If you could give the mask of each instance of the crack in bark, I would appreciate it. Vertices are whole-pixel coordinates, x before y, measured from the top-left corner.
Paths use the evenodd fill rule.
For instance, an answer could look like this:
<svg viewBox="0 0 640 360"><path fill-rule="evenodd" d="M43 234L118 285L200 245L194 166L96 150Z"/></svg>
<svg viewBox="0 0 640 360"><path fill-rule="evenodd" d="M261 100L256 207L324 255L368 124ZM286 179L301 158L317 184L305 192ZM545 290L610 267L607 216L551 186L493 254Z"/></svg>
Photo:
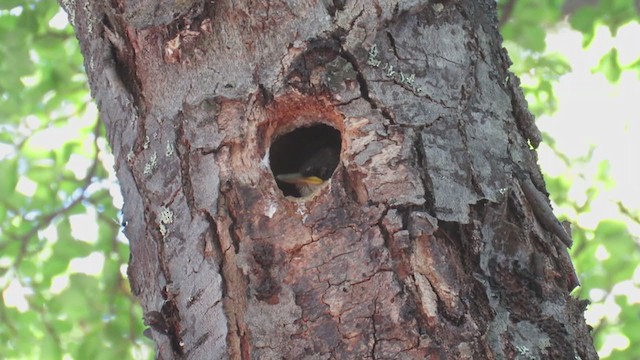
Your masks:
<svg viewBox="0 0 640 360"><path fill-rule="evenodd" d="M226 337L230 358L249 359L251 355L251 346L249 342L249 335L244 317L247 305L247 295L248 283L240 268L238 268L236 257L239 239L235 231L236 220L227 209L228 198L230 189L221 191L215 218L209 213L207 219L215 232L214 241L221 252L220 265L219 271L221 276L223 290L222 299L224 312L226 316L228 333Z"/></svg>
<svg viewBox="0 0 640 360"><path fill-rule="evenodd" d="M355 22L363 15L365 11L365 7L363 6L359 13L351 20L349 25L350 27L348 31L354 30L353 29L355 25Z"/></svg>
<svg viewBox="0 0 640 360"><path fill-rule="evenodd" d="M389 253L392 260L392 271L393 277L398 284L409 296L409 302L413 303L418 311L414 314L419 333L421 328L429 328L427 320L424 316L424 312L422 311L423 305L416 286L416 282L413 276L413 268L410 260L406 255L402 253L402 249L397 248L394 243L393 234L390 234L382 223L382 219L384 219L388 211L387 208L377 224ZM403 279L401 273L409 271L409 276ZM406 231L407 225L405 218L401 227ZM398 263L407 267L407 269L402 269L398 267ZM404 211L400 213L410 213L410 211Z"/></svg>
<svg viewBox="0 0 640 360"><path fill-rule="evenodd" d="M564 246L571 248L573 240L556 217L549 203L547 196L537 189L527 174L518 174L518 179L522 190L533 212L535 217L546 230L552 233L560 240L562 244L558 244L561 249Z"/></svg>
<svg viewBox="0 0 640 360"><path fill-rule="evenodd" d="M374 101L370 98L368 85L366 81L358 64L356 57L350 52L346 50L342 46L340 56L350 63L353 68L356 72L356 79L358 82L362 98L371 104L372 108L376 109L377 107Z"/></svg>
<svg viewBox="0 0 640 360"><path fill-rule="evenodd" d="M185 135L184 123L185 119L181 112L178 121L178 127L176 133L177 146L175 148L178 157L180 162L181 182L181 186L191 213L195 213L196 210L195 205L195 200L190 171L191 171L190 161L191 147L189 142Z"/></svg>
<svg viewBox="0 0 640 360"><path fill-rule="evenodd" d="M236 254L240 253L239 252L239 245L241 240L237 233L233 230L235 229L238 222L238 219L233 215L231 211L227 211L226 214L228 217L230 221L230 223L228 227L228 232L230 236L231 244L233 247ZM230 249L225 249L224 252L228 251Z"/></svg>
<svg viewBox="0 0 640 360"><path fill-rule="evenodd" d="M340 11L344 10L346 4L346 0L324 0L325 9L326 9L328 14L333 18L335 18L337 12Z"/></svg>
<svg viewBox="0 0 640 360"><path fill-rule="evenodd" d="M435 214L435 196L433 190L433 184L428 173L428 163L426 153L424 146L424 140L422 134L421 129L417 130L415 139L413 143L416 153L418 169L422 169L425 171L419 171L419 175L422 185L424 193L425 203L423 206L429 214Z"/></svg>
<svg viewBox="0 0 640 360"><path fill-rule="evenodd" d="M395 120L389 110L385 107L379 107L376 103L370 96L369 88L366 80L358 64L356 57L349 51L344 49L344 46L341 45L341 51L340 56L350 63L356 73L356 79L359 85L361 97L371 105L372 109L379 109L383 117L389 121L391 125L395 125Z"/></svg>
<svg viewBox="0 0 640 360"><path fill-rule="evenodd" d="M524 96L520 87L520 80L512 73L508 71L508 79L507 83L511 94L510 96L513 114L516 120L516 124L521 133L529 142L532 147L536 149L542 141L542 135L536 125L534 117L529 110L527 101Z"/></svg>
<svg viewBox="0 0 640 360"><path fill-rule="evenodd" d="M402 60L398 54L398 53L395 40L393 36L390 31L386 31L386 35L389 41L391 47L396 58Z"/></svg>
<svg viewBox="0 0 640 360"><path fill-rule="evenodd" d="M372 330L373 344L371 348L371 357L372 359L376 359L375 350L376 352L376 347L378 343L377 334L376 321L375 317L377 312L377 302L378 300L377 295L373 300L373 306L374 306L371 317Z"/></svg>
<svg viewBox="0 0 640 360"><path fill-rule="evenodd" d="M204 257L207 257L206 251L208 246L207 243L209 243L215 253L216 257L220 262L218 272L221 273L222 271L222 261L224 258L224 251L222 247L221 242L219 238L219 233L217 223L214 219L213 215L208 211L203 212L206 220L209 225L209 230L208 230L211 235L211 239L207 239L205 233L205 245L203 250L205 251ZM224 295L224 287L223 289L223 297ZM223 286L224 284L224 277L223 280Z"/></svg>
<svg viewBox="0 0 640 360"><path fill-rule="evenodd" d="M105 11L99 24L102 34L101 38L106 40L111 46L110 53L108 59L104 59L105 62L113 62L116 73L127 93L133 99L134 108L143 110L145 101L144 94L142 90L142 83L137 73L136 54L136 50L132 44L136 41L131 39L128 32L118 29L126 26L119 17L113 16Z"/></svg>
<svg viewBox="0 0 640 360"><path fill-rule="evenodd" d="M182 339L181 332L181 321L179 312L178 308L174 299L167 299L162 307L161 312L166 320L167 324L167 332L166 334L169 338L172 349L174 353L180 356L184 355L184 343Z"/></svg>
<svg viewBox="0 0 640 360"><path fill-rule="evenodd" d="M169 336L169 340L173 353L183 356L183 344L180 332L180 318L179 311L172 296L165 291L166 286L161 293L164 303L160 311L167 323L167 327L165 335ZM158 263L166 284L172 283L171 277L171 273L167 265L169 261L166 255L163 237L160 233L157 227L149 228L149 224L156 224L156 213L153 211L145 211L145 233L155 241L156 245ZM148 210L148 204L144 205ZM146 202L149 202L146 197L145 198Z"/></svg>

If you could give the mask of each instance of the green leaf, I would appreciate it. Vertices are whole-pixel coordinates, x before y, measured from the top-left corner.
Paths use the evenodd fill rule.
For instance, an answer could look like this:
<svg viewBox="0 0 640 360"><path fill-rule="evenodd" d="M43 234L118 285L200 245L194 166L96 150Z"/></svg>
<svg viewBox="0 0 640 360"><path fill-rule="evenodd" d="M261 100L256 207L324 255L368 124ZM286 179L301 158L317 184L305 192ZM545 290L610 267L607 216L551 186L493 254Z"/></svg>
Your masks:
<svg viewBox="0 0 640 360"><path fill-rule="evenodd" d="M51 311L61 314L65 314L65 317L68 321L75 322L81 321L85 323L85 326L94 325L100 322L100 316L96 314L95 307L100 305L96 301L95 294L100 294L100 290L96 286L95 279L83 274L71 274L69 287L64 290L50 301L48 305Z"/></svg>
<svg viewBox="0 0 640 360"><path fill-rule="evenodd" d="M75 358L80 359L94 359L100 352L104 348L102 338L99 333L94 332L83 337L83 341L77 351Z"/></svg>
<svg viewBox="0 0 640 360"><path fill-rule="evenodd" d="M597 264L603 268L604 272L608 276L607 283L613 284L632 278L636 264L640 263L640 255L636 250L636 244L624 223L612 220L603 220L598 225L594 233L596 240L605 247L610 257Z"/></svg>
<svg viewBox="0 0 640 360"><path fill-rule="evenodd" d="M9 196L13 192L18 181L18 158L14 158L12 159L7 159L0 161L0 198L4 198Z"/></svg>
<svg viewBox="0 0 640 360"><path fill-rule="evenodd" d="M46 163L41 165L31 165L27 171L26 176L33 181L37 183L47 185L57 180L57 174L55 170L51 165Z"/></svg>
<svg viewBox="0 0 640 360"><path fill-rule="evenodd" d="M25 277L32 278L34 277L39 273L38 268L34 262L29 259L25 259L27 260L23 260L20 264L20 271L21 275Z"/></svg>
<svg viewBox="0 0 640 360"><path fill-rule="evenodd" d="M621 72L622 70L618 60L618 52L616 48L612 48L609 52L600 59L599 64L592 70L595 72L599 72L603 73L609 82L613 83L617 82L620 78Z"/></svg>
<svg viewBox="0 0 640 360"><path fill-rule="evenodd" d="M56 339L50 336L45 336L40 342L41 353L40 354L40 359L47 360L57 360L62 359L62 351L59 344Z"/></svg>
<svg viewBox="0 0 640 360"><path fill-rule="evenodd" d="M537 52L541 52L545 50L546 44L545 42L546 32L541 26L532 25L520 34L519 40L519 44L525 48Z"/></svg>
<svg viewBox="0 0 640 360"><path fill-rule="evenodd" d="M621 236L628 235L627 226L623 222L612 220L607 219L599 222L597 227L595 231L595 235L597 239L602 242L614 240Z"/></svg>
<svg viewBox="0 0 640 360"><path fill-rule="evenodd" d="M50 322L53 329L55 329L57 333L68 333L72 331L73 327L73 323L69 322L70 321L56 319Z"/></svg>
<svg viewBox="0 0 640 360"><path fill-rule="evenodd" d="M602 16L603 22L611 29L612 36L616 36L618 29L623 25L637 18L638 11L635 7L634 1L630 0L609 0L609 1L600 1L600 7L606 15Z"/></svg>
<svg viewBox="0 0 640 360"><path fill-rule="evenodd" d="M10 259L12 260L16 258L20 251L21 243L12 239L5 237L0 237L0 247L3 251L0 251L0 259L4 261L6 259Z"/></svg>
<svg viewBox="0 0 640 360"><path fill-rule="evenodd" d="M74 258L84 257L89 255L94 250L93 246L82 241L75 240L71 235L71 227L67 218L64 218L57 227L58 233L58 240L53 247L53 250L56 255L56 258L67 262Z"/></svg>
<svg viewBox="0 0 640 360"><path fill-rule="evenodd" d="M638 72L638 76L640 77L640 56L638 59L633 62L629 64L624 67L627 70L632 70Z"/></svg>
<svg viewBox="0 0 640 360"><path fill-rule="evenodd" d="M596 8L588 6L586 6L578 9L570 16L569 21L570 25L576 30L583 34L583 42L582 46L586 47L590 44L594 37L595 29L595 24L600 14L598 12Z"/></svg>
<svg viewBox="0 0 640 360"><path fill-rule="evenodd" d="M42 271L45 277L50 279L51 278L64 272L68 268L69 262L69 258L63 258L60 256L54 256L46 260L43 264Z"/></svg>
<svg viewBox="0 0 640 360"><path fill-rule="evenodd" d="M22 0L2 0L4 1L0 2L0 9L9 10L22 5L24 4L24 1Z"/></svg>

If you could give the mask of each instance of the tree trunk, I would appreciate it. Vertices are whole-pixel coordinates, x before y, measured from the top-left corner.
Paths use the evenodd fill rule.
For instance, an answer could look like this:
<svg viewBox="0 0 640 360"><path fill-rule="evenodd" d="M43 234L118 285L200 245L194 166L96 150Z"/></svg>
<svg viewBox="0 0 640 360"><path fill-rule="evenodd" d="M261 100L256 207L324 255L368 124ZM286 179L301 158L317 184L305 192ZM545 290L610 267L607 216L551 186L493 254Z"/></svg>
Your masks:
<svg viewBox="0 0 640 360"><path fill-rule="evenodd" d="M551 213L534 148L541 141L498 36L494 0L424 1L109 1L62 0L81 43L92 91L107 129L124 198L125 232L131 243L129 275L132 291L139 298L161 359L300 359L304 358L493 359L597 359L583 314L585 303L568 295L577 282L564 243L571 239ZM301 189L285 181L284 173L295 172L319 147L330 147L340 159L328 169L331 178L302 197Z"/></svg>

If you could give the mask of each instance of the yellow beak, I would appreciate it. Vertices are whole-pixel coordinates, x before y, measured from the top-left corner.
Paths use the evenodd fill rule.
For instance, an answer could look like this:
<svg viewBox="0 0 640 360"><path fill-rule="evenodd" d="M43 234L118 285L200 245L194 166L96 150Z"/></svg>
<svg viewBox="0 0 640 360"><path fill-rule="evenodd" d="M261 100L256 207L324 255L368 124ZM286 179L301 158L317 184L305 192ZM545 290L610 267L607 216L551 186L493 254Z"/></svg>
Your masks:
<svg viewBox="0 0 640 360"><path fill-rule="evenodd" d="M283 182L291 184L300 185L320 185L325 181L320 178L315 176L304 177L301 173L290 173L288 174L281 174L276 176L276 179Z"/></svg>

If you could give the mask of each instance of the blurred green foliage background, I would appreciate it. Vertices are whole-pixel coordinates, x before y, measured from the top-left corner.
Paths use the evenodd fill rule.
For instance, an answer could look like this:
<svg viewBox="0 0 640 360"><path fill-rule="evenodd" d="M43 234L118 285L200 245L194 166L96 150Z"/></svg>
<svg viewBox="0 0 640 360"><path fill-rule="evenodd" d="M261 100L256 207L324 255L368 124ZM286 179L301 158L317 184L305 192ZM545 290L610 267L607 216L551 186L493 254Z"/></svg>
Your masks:
<svg viewBox="0 0 640 360"><path fill-rule="evenodd" d="M153 356L152 343L143 337L142 313L129 290L126 274L128 244L121 232L119 209L122 202L113 171L113 162L96 109L90 98L78 45L71 28L54 0L1 0L0 9L0 277L0 359L106 359L125 358L145 359ZM609 359L640 359L640 204L625 196L613 201L616 209L602 215L599 199L625 180L611 177L611 159L593 156L607 143L592 143L584 153L565 153L561 133L553 133L565 120L552 116L564 108L555 91L563 76L571 73L573 66L561 52L549 50L549 34L572 29L581 33L580 46L588 50L604 28L614 37L622 27L640 24L638 2L633 0L498 0L501 31L513 62L512 70L523 79L523 85L532 112L544 119L545 141L541 149L554 169L549 173L542 162L552 199L561 217L573 223L575 245L571 253L583 285L575 290L575 295L593 301L586 314L600 356ZM640 78L640 53L634 61L621 62L620 49L611 45L590 68L615 85L627 73ZM629 119L640 120L640 106L629 104ZM634 158L633 165L639 154L619 154Z"/></svg>

